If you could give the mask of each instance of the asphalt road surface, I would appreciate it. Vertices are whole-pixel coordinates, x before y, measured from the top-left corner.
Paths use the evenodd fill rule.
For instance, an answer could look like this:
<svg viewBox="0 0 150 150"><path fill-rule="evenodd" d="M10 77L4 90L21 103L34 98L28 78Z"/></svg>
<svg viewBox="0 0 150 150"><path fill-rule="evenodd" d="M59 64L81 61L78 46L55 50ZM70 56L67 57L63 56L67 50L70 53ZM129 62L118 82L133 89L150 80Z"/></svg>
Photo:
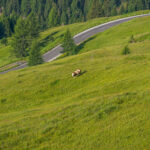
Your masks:
<svg viewBox="0 0 150 150"><path fill-rule="evenodd" d="M119 25L120 24L128 21L135 18L147 16L150 16L150 14L145 14L141 15L133 16L130 17L119 19L105 23L91 28L74 36L74 40L76 44L81 44L79 43L83 42L94 35L96 35L96 34L104 31L116 25ZM43 55L43 58L45 62L50 62L54 60L59 57L62 53L63 47L62 49L61 45L58 45L58 46L49 51ZM4 74L8 72L17 70L22 69L28 66L27 63L25 63L15 68L13 68L9 70L2 72L0 74Z"/></svg>

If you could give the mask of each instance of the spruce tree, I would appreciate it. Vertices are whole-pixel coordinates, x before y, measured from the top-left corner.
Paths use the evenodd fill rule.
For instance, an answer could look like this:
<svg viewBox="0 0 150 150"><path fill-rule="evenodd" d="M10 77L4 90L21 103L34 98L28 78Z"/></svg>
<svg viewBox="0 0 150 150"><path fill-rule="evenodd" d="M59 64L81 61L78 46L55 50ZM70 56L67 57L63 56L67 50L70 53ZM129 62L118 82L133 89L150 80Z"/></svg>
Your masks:
<svg viewBox="0 0 150 150"><path fill-rule="evenodd" d="M103 10L101 4L98 2L100 1L94 0L93 4L89 13L88 16L89 19L97 18L101 16L103 16Z"/></svg>
<svg viewBox="0 0 150 150"><path fill-rule="evenodd" d="M38 37L39 35L39 31L38 24L36 18L32 13L31 15L30 15L25 19L21 18L17 21L17 25L15 27L15 33L13 37L12 43L13 51L17 57L24 57L28 56L31 44L33 39Z"/></svg>
<svg viewBox="0 0 150 150"><path fill-rule="evenodd" d="M10 24L11 32L14 33L14 29L18 18L18 14L17 14L13 11L11 15L10 16Z"/></svg>
<svg viewBox="0 0 150 150"><path fill-rule="evenodd" d="M117 10L116 6L114 6L111 12L111 13L112 16L116 16L117 14Z"/></svg>
<svg viewBox="0 0 150 150"><path fill-rule="evenodd" d="M68 23L67 16L65 12L63 12L61 16L61 23L62 25L66 25Z"/></svg>
<svg viewBox="0 0 150 150"><path fill-rule="evenodd" d="M10 36L11 34L11 30L10 21L9 17L7 17L3 16L2 19L4 27L5 34L6 36Z"/></svg>
<svg viewBox="0 0 150 150"><path fill-rule="evenodd" d="M37 64L42 64L43 62L43 60L40 52L39 45L37 41L34 41L32 44L30 53L29 58L29 64L28 62L29 66L30 66L39 65Z"/></svg>
<svg viewBox="0 0 150 150"><path fill-rule="evenodd" d="M28 30L28 26L25 19L20 18L17 22L17 25L15 27L15 33L13 37L12 42L13 51L17 58L18 57L26 57L28 54L27 48L29 47L29 43L28 36L29 32Z"/></svg>
<svg viewBox="0 0 150 150"><path fill-rule="evenodd" d="M128 6L127 10L128 8L128 12L132 12L135 11L135 4L131 1L129 1Z"/></svg>
<svg viewBox="0 0 150 150"><path fill-rule="evenodd" d="M22 0L21 5L21 10L23 15L26 16L31 12L31 1L29 0Z"/></svg>
<svg viewBox="0 0 150 150"><path fill-rule="evenodd" d="M0 21L0 39L4 37L5 33L5 32L4 29L5 31L3 23Z"/></svg>
<svg viewBox="0 0 150 150"><path fill-rule="evenodd" d="M28 27L27 25L28 28L28 31L30 38L35 38L39 36L39 27L38 20L34 13L32 13L27 17L27 21L26 19L27 23Z"/></svg>
<svg viewBox="0 0 150 150"><path fill-rule="evenodd" d="M112 8L111 3L109 0L105 0L103 4L103 7L102 7L104 11L104 16L108 16L107 17L111 15L111 8L112 10L111 6Z"/></svg>
<svg viewBox="0 0 150 150"><path fill-rule="evenodd" d="M1 41L2 44L6 46L7 46L8 42L7 38L3 38Z"/></svg>
<svg viewBox="0 0 150 150"><path fill-rule="evenodd" d="M64 38L62 46L64 48L63 52L67 53L67 55L71 55L76 53L76 46L73 39L69 30L68 29L64 35Z"/></svg>
<svg viewBox="0 0 150 150"><path fill-rule="evenodd" d="M122 5L119 12L120 14L124 14L125 12L124 6Z"/></svg>
<svg viewBox="0 0 150 150"><path fill-rule="evenodd" d="M59 25L58 24L58 13L57 8L55 4L53 4L53 8L51 10L49 14L49 18L48 16L49 20L48 23L49 21L49 26L52 27Z"/></svg>

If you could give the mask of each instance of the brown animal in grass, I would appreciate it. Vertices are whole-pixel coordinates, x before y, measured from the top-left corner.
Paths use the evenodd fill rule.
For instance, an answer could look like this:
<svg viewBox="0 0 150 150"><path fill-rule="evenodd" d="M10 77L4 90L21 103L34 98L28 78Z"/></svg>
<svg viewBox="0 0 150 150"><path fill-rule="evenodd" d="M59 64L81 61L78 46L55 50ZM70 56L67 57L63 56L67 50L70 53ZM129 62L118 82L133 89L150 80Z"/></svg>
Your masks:
<svg viewBox="0 0 150 150"><path fill-rule="evenodd" d="M72 73L72 77L75 77L81 74L81 70L79 69L76 70L76 71Z"/></svg>

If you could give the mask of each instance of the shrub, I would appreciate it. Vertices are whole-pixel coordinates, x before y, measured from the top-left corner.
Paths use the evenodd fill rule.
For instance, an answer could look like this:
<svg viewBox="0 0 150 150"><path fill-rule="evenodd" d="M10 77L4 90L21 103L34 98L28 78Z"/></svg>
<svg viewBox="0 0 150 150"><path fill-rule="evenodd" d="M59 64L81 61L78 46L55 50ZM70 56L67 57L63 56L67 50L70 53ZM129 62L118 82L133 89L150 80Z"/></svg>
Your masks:
<svg viewBox="0 0 150 150"><path fill-rule="evenodd" d="M122 52L123 55L127 55L130 54L130 50L128 46L125 46Z"/></svg>
<svg viewBox="0 0 150 150"><path fill-rule="evenodd" d="M136 41L133 35L131 35L129 42L129 43L133 43L136 42Z"/></svg>
<svg viewBox="0 0 150 150"><path fill-rule="evenodd" d="M1 41L2 44L6 46L7 46L8 42L7 38L3 38Z"/></svg>
<svg viewBox="0 0 150 150"><path fill-rule="evenodd" d="M4 98L3 100L2 98L0 102L3 103L4 103L8 100Z"/></svg>

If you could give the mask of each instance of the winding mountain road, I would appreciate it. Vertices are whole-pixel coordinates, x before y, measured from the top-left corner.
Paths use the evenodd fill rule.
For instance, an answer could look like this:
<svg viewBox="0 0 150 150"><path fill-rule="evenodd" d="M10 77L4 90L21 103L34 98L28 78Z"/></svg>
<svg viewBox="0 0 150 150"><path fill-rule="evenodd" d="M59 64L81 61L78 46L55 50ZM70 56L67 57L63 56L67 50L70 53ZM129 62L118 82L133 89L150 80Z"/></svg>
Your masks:
<svg viewBox="0 0 150 150"><path fill-rule="evenodd" d="M91 28L74 36L74 40L76 44L78 44L85 41L86 40L96 34L104 31L116 25L119 25L120 24L128 21L135 18L147 16L150 16L150 12L149 14L145 14L134 16L124 18L120 19L119 19L105 23ZM45 62L50 62L54 60L59 57L62 53L60 52L64 49L60 46L62 45L58 45L58 46L49 51L43 55L43 58ZM28 66L27 63L25 63L15 68L13 68L9 70L2 72L0 74L4 74L8 72L17 70L22 69Z"/></svg>

